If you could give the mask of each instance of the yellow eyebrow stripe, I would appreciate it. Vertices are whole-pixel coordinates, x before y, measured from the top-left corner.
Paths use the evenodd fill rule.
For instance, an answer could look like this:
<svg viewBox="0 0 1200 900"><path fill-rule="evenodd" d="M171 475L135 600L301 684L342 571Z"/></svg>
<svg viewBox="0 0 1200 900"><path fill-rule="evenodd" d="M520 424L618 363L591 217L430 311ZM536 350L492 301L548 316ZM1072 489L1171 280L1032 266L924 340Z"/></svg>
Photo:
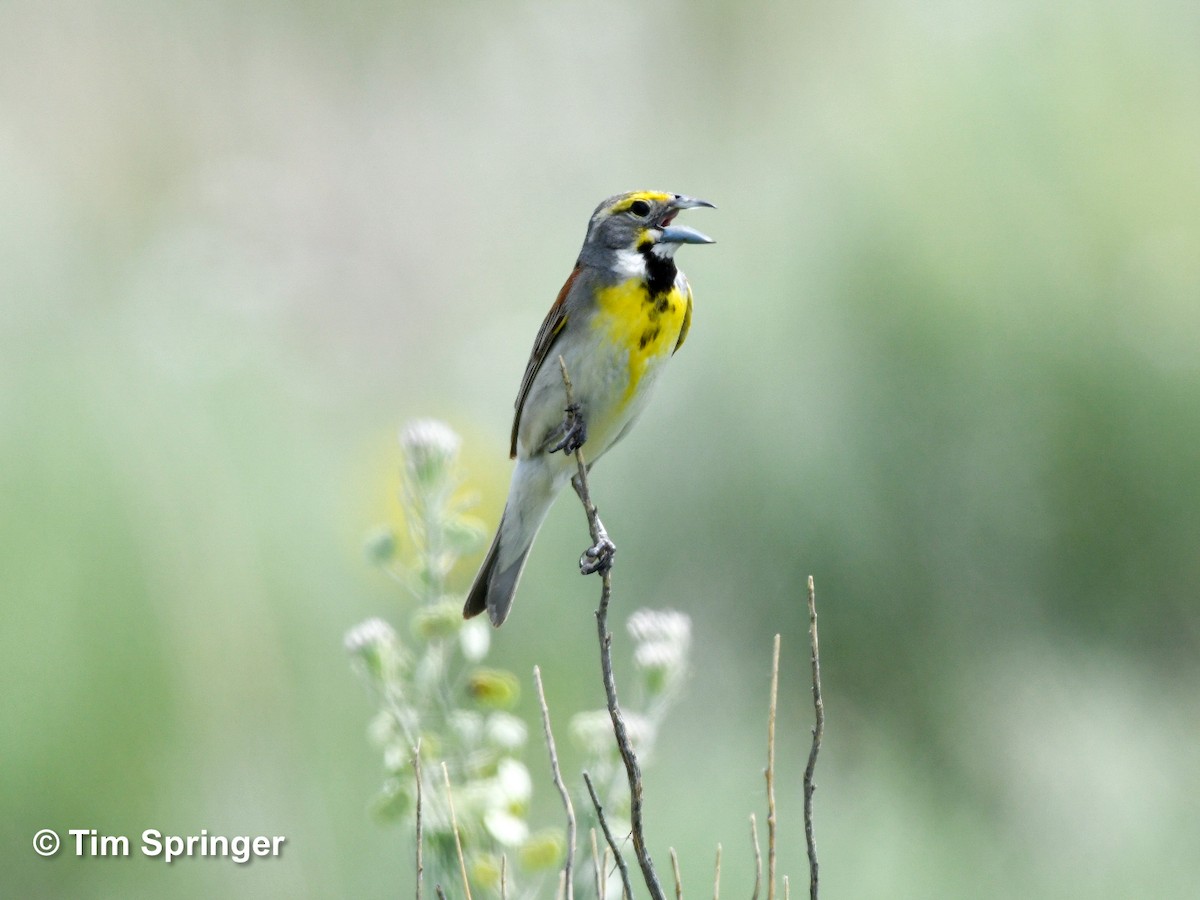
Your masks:
<svg viewBox="0 0 1200 900"><path fill-rule="evenodd" d="M628 210L632 204L640 200L652 203L665 203L672 199L673 195L667 193L651 191L642 191L630 194L612 207L612 213L620 213Z"/></svg>

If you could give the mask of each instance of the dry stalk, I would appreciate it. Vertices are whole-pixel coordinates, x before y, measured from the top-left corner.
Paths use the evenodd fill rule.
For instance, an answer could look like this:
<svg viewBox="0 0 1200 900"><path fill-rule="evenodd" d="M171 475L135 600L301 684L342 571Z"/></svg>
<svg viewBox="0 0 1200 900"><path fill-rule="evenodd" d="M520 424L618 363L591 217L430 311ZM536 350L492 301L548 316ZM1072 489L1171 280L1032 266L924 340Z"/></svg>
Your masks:
<svg viewBox="0 0 1200 900"><path fill-rule="evenodd" d="M803 815L810 872L810 900L818 900L819 872L813 829L812 796L814 791L813 774L823 735L824 717L820 678L820 664L814 579L810 574L808 578L807 603L808 608L811 657L812 687L815 719L809 756L803 779L804 791L804 810Z"/></svg>
<svg viewBox="0 0 1200 900"><path fill-rule="evenodd" d="M776 812L774 787L776 718L780 653L780 635L776 633L774 642L768 722L768 747L766 775L766 783L768 810L768 871L767 890L768 900L775 900L776 864Z"/></svg>
<svg viewBox="0 0 1200 900"><path fill-rule="evenodd" d="M589 774L585 770L583 778L593 804L600 826L620 872L623 885L623 893L625 900L632 900L632 890L627 866L604 815L603 809ZM607 871L607 865L603 869ZM600 896L604 896L603 890Z"/></svg>
<svg viewBox="0 0 1200 900"><path fill-rule="evenodd" d="M598 900L604 900L604 892L601 873L601 863L595 827L589 829L591 850L595 882Z"/></svg>
<svg viewBox="0 0 1200 900"><path fill-rule="evenodd" d="M752 893L751 900L757 900L760 892L762 872L762 863L758 833L757 829L756 816L752 813L750 817L751 835L754 853L755 865L755 876L754 887Z"/></svg>
<svg viewBox="0 0 1200 900"><path fill-rule="evenodd" d="M472 898L458 826L453 802L451 784L446 763L442 761L442 767L448 803L461 875L467 900L472 900Z"/></svg>
<svg viewBox="0 0 1200 900"><path fill-rule="evenodd" d="M416 900L421 900L422 896L423 865L422 850L423 837L422 828L422 777L420 757L420 740L419 737L413 750L413 764L416 782L415 813L416 851L415 849L416 881L415 894Z"/></svg>
<svg viewBox="0 0 1200 900"><path fill-rule="evenodd" d="M561 797L567 817L567 853L564 868L565 897L569 900L573 900L573 881L572 870L576 847L576 821L571 798L562 778L551 727L548 707L545 698L543 684L539 666L534 666L534 676L542 717L545 738L548 749L554 783Z"/></svg>

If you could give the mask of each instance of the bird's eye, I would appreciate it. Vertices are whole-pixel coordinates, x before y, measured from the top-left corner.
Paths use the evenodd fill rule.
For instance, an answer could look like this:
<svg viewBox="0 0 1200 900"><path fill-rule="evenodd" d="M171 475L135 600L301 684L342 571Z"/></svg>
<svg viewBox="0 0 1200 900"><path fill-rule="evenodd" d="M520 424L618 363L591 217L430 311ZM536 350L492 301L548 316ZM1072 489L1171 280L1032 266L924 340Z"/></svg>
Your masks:
<svg viewBox="0 0 1200 900"><path fill-rule="evenodd" d="M643 217L649 213L650 209L650 204L642 200L637 200L632 203L628 210L636 216Z"/></svg>

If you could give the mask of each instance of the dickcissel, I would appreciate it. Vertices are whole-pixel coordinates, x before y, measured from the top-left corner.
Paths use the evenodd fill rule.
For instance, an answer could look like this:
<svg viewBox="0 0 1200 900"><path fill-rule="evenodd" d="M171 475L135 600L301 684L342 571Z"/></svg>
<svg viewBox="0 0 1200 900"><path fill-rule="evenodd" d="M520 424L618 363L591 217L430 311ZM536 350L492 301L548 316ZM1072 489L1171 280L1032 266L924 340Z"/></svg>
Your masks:
<svg viewBox="0 0 1200 900"><path fill-rule="evenodd" d="M540 328L517 395L509 455L517 460L500 525L465 602L464 617L470 618L486 610L494 627L506 619L533 541L554 500L577 468L570 452L585 442L589 467L626 434L643 409L665 363L684 343L692 317L692 294L688 281L675 265L674 254L682 244L712 244L710 237L673 221L681 209L714 206L706 201L673 193L634 191L607 198L593 212L578 259ZM593 570L609 565L613 546L606 542L588 551L580 567ZM574 403L569 419L564 416L565 394L558 358L562 358L572 382Z"/></svg>

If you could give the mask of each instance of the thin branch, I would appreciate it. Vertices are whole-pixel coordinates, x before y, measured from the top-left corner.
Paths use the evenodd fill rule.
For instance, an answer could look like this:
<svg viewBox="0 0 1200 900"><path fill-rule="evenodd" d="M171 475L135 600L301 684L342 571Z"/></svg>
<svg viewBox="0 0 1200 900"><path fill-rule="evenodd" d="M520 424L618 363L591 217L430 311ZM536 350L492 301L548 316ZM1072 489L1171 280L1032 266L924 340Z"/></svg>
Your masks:
<svg viewBox="0 0 1200 900"><path fill-rule="evenodd" d="M645 842L642 819L642 784L640 767L627 732L625 720L619 707L612 665L611 650L612 635L607 630L607 614L611 593L610 573L603 572L603 584L600 606L596 613L597 628L601 650L601 665L609 712L620 754L626 770L630 793L630 820L635 853L652 900L666 900L657 876L653 862Z"/></svg>
<svg viewBox="0 0 1200 900"><path fill-rule="evenodd" d="M420 740L419 737L413 750L413 765L415 773L416 786L415 811L416 849L415 853L416 873L416 883L415 894L416 900L421 900L422 896L423 865L422 852L423 835L422 830L422 777L420 757Z"/></svg>
<svg viewBox="0 0 1200 900"><path fill-rule="evenodd" d="M818 863L813 831L812 796L815 789L813 774L823 735L824 715L820 678L820 663L814 578L810 575L808 579L807 603L808 607L811 656L812 688L815 717L815 722L812 732L812 742L803 781L804 789L804 810L803 815L810 872L810 900L817 900L819 884Z"/></svg>
<svg viewBox="0 0 1200 900"><path fill-rule="evenodd" d="M621 875L625 900L632 900L633 895L627 866L603 813L603 809L588 772L584 771L583 778L596 812L599 824L615 860Z"/></svg>
<svg viewBox="0 0 1200 900"><path fill-rule="evenodd" d="M790 900L790 892L789 879L787 875L783 875L783 882L784 900Z"/></svg>
<svg viewBox="0 0 1200 900"><path fill-rule="evenodd" d="M682 900L682 891L681 876L678 862L678 858L675 850L672 846L669 850L674 879L676 900Z"/></svg>
<svg viewBox="0 0 1200 900"><path fill-rule="evenodd" d="M446 763L442 761L442 767L452 827L454 833L456 849L467 900L472 900L470 887L467 874L459 830L456 819L452 795L451 784Z"/></svg>
<svg viewBox="0 0 1200 900"><path fill-rule="evenodd" d="M768 750L766 774L765 773L768 809L767 823L768 829L768 869L767 892L768 900L775 900L776 866L776 813L774 783L775 755L775 736L780 650L780 635L776 633L774 642L768 722Z"/></svg>
<svg viewBox="0 0 1200 900"><path fill-rule="evenodd" d="M540 668L535 665L533 671L542 717L545 738L548 748L554 783L561 797L567 817L567 854L564 868L565 894L567 900L573 900L573 887L572 870L576 847L576 821L571 798L562 778L551 727L548 707L546 702Z"/></svg>
<svg viewBox="0 0 1200 900"><path fill-rule="evenodd" d="M611 570L607 566L599 569L602 580L601 600L596 615L602 673L610 716L618 748L627 773L630 793L630 817L634 849L647 887L653 900L666 900L644 837L642 818L642 784L640 767L628 735L624 718L619 706L611 661L611 636L607 628L608 607L611 600ZM591 498L587 478L587 469L581 448L575 448L577 491L587 517L590 535L598 547L608 539ZM559 363L565 390L568 408L574 409L573 389L564 359L559 355Z"/></svg>
<svg viewBox="0 0 1200 900"><path fill-rule="evenodd" d="M721 862L722 848L719 842L716 849L716 858L714 880L714 900L719 900L720 879L721 871Z"/></svg>
<svg viewBox="0 0 1200 900"><path fill-rule="evenodd" d="M610 847L606 846L603 853L600 895L601 900L607 897L607 882L608 876L611 870L609 864L612 853ZM625 896L628 897L628 883L622 889L626 891Z"/></svg>
<svg viewBox="0 0 1200 900"><path fill-rule="evenodd" d="M755 880L751 900L757 900L760 892L762 872L762 862L755 814L750 815L751 834L755 861Z"/></svg>
<svg viewBox="0 0 1200 900"><path fill-rule="evenodd" d="M447 900L446 895L440 883L435 885L435 893L438 900Z"/></svg>
<svg viewBox="0 0 1200 900"><path fill-rule="evenodd" d="M500 894L501 900L507 900L507 858L506 854L501 854L500 881Z"/></svg>

